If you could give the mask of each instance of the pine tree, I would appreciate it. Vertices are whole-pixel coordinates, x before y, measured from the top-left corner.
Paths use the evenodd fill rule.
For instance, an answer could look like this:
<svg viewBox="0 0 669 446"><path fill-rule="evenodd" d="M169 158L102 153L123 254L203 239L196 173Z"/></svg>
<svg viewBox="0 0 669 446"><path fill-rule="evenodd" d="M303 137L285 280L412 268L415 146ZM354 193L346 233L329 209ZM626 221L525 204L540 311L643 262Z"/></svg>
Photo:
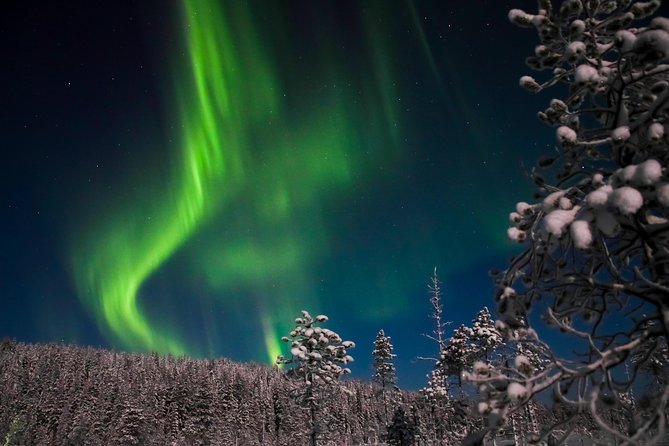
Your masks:
<svg viewBox="0 0 669 446"><path fill-rule="evenodd" d="M537 345L542 345L534 331L524 325L530 311L541 312L543 320L569 338L570 350L579 354L565 356L552 351L550 364L540 372L520 356L513 367L492 368L481 366L470 375L486 399L479 404L492 429L500 425L540 392L549 391L567 408L562 419L543 428L542 439L558 436L552 429L569 430L581 419L576 414L583 411L614 442L631 445L655 443L666 438L666 413L669 406L669 383L644 394L644 404L636 406L634 420L624 429L607 421L615 407L623 405L630 389L638 388L640 373L625 374L626 358L641 358L635 369L642 370L653 358L642 353L645 345L658 343L669 336L669 180L669 18L653 16L663 2L565 0L555 9L551 0L540 0L537 13L531 14L514 8L508 18L518 26L537 29L540 41L527 63L534 70L549 70L544 83L523 75L519 85L532 92L540 92L563 83L565 96L551 100L549 106L537 116L556 130L557 153L541 158L531 173L536 187L534 203L518 202L510 217L509 238L525 245L525 250L511 260L507 269L498 275L496 297L501 329L508 334L519 328Z"/></svg>
<svg viewBox="0 0 669 446"><path fill-rule="evenodd" d="M278 356L277 364L292 366L286 375L300 383L296 396L299 403L307 407L309 411L309 420L310 442L311 446L316 446L320 437L325 433L320 419L322 407L325 403L329 391L338 384L339 378L344 375L350 373L350 369L341 366L353 361L347 350L356 347L352 341L343 341L339 335L331 330L317 326L329 320L326 315L319 315L314 319L308 312L303 310L301 316L295 319L295 329L291 331L289 336L283 337L282 342L291 343L290 357Z"/></svg>

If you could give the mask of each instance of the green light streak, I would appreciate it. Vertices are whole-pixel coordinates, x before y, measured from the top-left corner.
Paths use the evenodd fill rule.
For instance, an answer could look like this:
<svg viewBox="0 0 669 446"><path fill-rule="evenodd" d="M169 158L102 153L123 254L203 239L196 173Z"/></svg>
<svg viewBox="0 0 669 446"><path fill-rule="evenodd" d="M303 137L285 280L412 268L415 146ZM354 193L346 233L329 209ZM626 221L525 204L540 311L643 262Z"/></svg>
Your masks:
<svg viewBox="0 0 669 446"><path fill-rule="evenodd" d="M270 364L275 364L277 358L282 352L280 339L283 335L281 333L277 333L271 320L266 314L262 314L261 321L263 329L265 346L268 355L267 359Z"/></svg>
<svg viewBox="0 0 669 446"><path fill-rule="evenodd" d="M177 110L174 117L180 131L177 144L169 148L171 168L157 176L143 171L142 182L147 188L119 205L103 210L88 231L77 231L72 257L73 273L82 300L92 310L103 333L126 348L176 354L199 354L206 350L204 341L188 339L182 327L170 326L167 322L151 320L142 308L141 300L161 299L142 290L144 283L176 252L183 249L206 279L214 297L224 303L226 309L246 303L234 300L239 289L252 290L257 299L254 316L263 329L262 348L272 364L280 351L279 339L297 310L316 307L314 292L306 285L312 263L329 254L329 245L324 207L327 201L353 189L368 160L364 156L370 139L390 146L398 140L399 117L393 99L393 82L387 68L387 49L383 48L376 24L369 30L375 77L385 91L382 99L365 97L359 105L343 91L323 93L321 97L297 105L303 110L286 112L279 91L286 91L272 67L277 65L263 50L267 45L255 25L247 4L230 2L223 7L216 0L183 0L182 17L186 57L174 60ZM385 116L387 128L368 129L365 115ZM196 233L204 232L208 243L191 252L187 242ZM219 328L214 321L206 330L211 334Z"/></svg>
<svg viewBox="0 0 669 446"><path fill-rule="evenodd" d="M80 293L95 312L102 328L125 346L181 354L187 351L186 344L167 331L151 325L139 306L138 293L143 282L179 248L217 207L223 194L229 193L244 172L244 141L240 131L241 119L233 105L246 93L248 100L271 99L272 86L267 84L270 77L259 64L255 64L255 90L263 93L262 98L249 94L248 88L238 91L246 74L242 68L243 62L235 50L221 11L214 9L215 2L191 1L183 3L190 73L182 82L191 86L192 93L179 95L180 119L183 131L178 165L165 197L151 197L148 207L137 201L125 205L120 216L113 216L90 233L84 243L75 247L74 272Z"/></svg>

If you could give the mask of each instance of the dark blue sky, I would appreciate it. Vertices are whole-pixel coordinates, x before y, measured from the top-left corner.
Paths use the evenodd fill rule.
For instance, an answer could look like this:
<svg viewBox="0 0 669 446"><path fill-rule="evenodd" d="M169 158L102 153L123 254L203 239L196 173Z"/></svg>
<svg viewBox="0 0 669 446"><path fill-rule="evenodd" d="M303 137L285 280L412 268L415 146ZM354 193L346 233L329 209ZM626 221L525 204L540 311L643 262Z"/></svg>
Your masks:
<svg viewBox="0 0 669 446"><path fill-rule="evenodd" d="M227 74L232 121L216 124L224 155L233 132L243 173L218 178L194 219L174 234L170 225L186 189L179 174L192 146L184 135L204 114L187 101L193 90L192 49L184 38L188 14L175 2L69 2L65 5L23 2L5 6L0 31L4 43L2 79L2 248L0 334L29 342L61 341L139 351L158 350L267 362L273 351L270 338L281 337L301 308L330 315L330 327L356 342L354 377L370 376L372 340L380 328L393 338L401 387L420 388L430 364L414 362L416 357L433 355L436 346L420 334L432 331L426 285L434 265L443 283L445 316L455 324L469 323L481 306L492 306L493 291L488 269L503 268L508 257L519 249L506 240L507 215L517 201L531 199L532 187L522 170L553 147L553 132L534 117L550 97L536 97L519 89L518 78L529 71L522 63L537 41L534 31L514 28L505 17L511 6L533 10L535 2L468 1L373 2L219 2L202 2L201 15L219 11L224 31L212 31L212 39L230 43L237 66L223 56L221 77ZM132 311L105 309L115 287L137 288L129 301ZM196 62L215 83L217 62L210 53Z"/></svg>

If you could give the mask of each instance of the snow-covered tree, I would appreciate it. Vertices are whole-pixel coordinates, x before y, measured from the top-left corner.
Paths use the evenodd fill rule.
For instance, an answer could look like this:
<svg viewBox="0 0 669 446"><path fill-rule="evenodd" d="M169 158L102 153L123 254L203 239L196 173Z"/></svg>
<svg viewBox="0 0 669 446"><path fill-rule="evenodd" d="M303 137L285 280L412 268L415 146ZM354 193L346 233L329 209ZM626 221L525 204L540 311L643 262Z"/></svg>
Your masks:
<svg viewBox="0 0 669 446"><path fill-rule="evenodd" d="M433 334L425 334L426 337L436 342L437 346L437 356L429 358L422 357L418 359L433 361L434 366L427 378L427 385L420 392L424 399L425 405L429 410L428 424L422 427L426 432L438 442L445 441L448 434L444 420L451 418L452 410L452 403L449 393L450 386L448 372L444 366L444 354L447 344L445 329L451 322L443 320L443 312L441 284L435 267L428 284L428 290L429 300L432 310L430 317L434 322Z"/></svg>
<svg viewBox="0 0 669 446"><path fill-rule="evenodd" d="M326 402L326 398L333 386L337 384L340 377L351 372L349 368L345 367L348 363L353 362L353 358L348 354L348 349L354 348L355 344L351 341L343 341L339 335L330 329L320 327L319 324L326 322L329 318L324 315L319 315L314 318L307 312L303 310L301 316L295 319L295 329L291 331L289 335L282 338L282 342L291 343L290 357L279 356L276 363L289 366L288 376L300 383L296 396L299 402L309 410L309 425L310 445L316 446L320 437L324 433L320 418L322 405Z"/></svg>
<svg viewBox="0 0 669 446"><path fill-rule="evenodd" d="M471 328L463 324L453 331L453 336L449 338L442 352L438 366L444 370L445 375L456 378L457 385L461 387L461 378L462 372L466 370L467 366L471 364L476 356L477 349L472 340L473 333Z"/></svg>
<svg viewBox="0 0 669 446"><path fill-rule="evenodd" d="M486 362L490 362L495 351L503 342L502 337L498 330L495 328L495 324L491 317L490 313L487 306L480 310L475 318L472 322L471 335L471 341L475 350L474 355L477 359L481 359Z"/></svg>
<svg viewBox="0 0 669 446"><path fill-rule="evenodd" d="M394 407L397 402L398 391L396 374L393 360L396 356L393 352L393 347L390 337L385 335L384 330L380 330L377 335L374 342L373 359L373 369L374 367L373 381L379 385L384 407L385 421L389 419L388 412L388 406Z"/></svg>
<svg viewBox="0 0 669 446"><path fill-rule="evenodd" d="M444 346L441 350L440 357L428 378L428 385L421 392L430 408L434 421L434 435L438 444L449 444L461 438L466 421L465 410L466 403L464 390L462 386L461 374L475 361L477 350L472 341L472 328L462 325L453 331L453 335L444 341ZM453 387L457 386L456 392Z"/></svg>
<svg viewBox="0 0 669 446"><path fill-rule="evenodd" d="M430 298L430 304L433 310L430 316L434 321L434 325L433 334L427 336L437 342L440 352L445 346L445 327L451 323L448 321L444 321L442 317L443 315L443 307L441 299L442 296L441 289L436 267L435 267L428 285L428 291Z"/></svg>
<svg viewBox="0 0 669 446"><path fill-rule="evenodd" d="M625 396L634 387L652 356L639 354L648 343L657 343L669 334L669 142L667 128L669 121L669 19L662 17L649 18L660 8L661 1L565 0L556 8L550 0L539 0L539 10L534 14L515 9L508 14L512 23L537 30L540 42L527 62L532 69L551 71L544 82L523 75L519 85L535 93L558 84L566 85L566 97L553 99L538 118L556 129L557 153L541 159L532 173L539 202L519 202L510 216L512 226L507 233L510 238L527 246L497 278L498 328L508 333L519 327L526 338L549 353L551 361L543 371L534 368L523 354L507 367L492 368L480 362L468 378L478 383L486 400L480 403L479 412L487 416L490 429L496 428L539 392L551 390L555 400L567 408L558 423L562 433L551 432L555 427L547 425L541 436L559 438L566 436L585 411L602 433L622 444L647 444L666 436L669 385L665 384L645 393L624 430L608 422L610 408L625 404ZM530 327L521 327L531 311L539 311L546 323L568 336L571 353L551 351ZM629 374L624 371L630 357L638 357Z"/></svg>
<svg viewBox="0 0 669 446"><path fill-rule="evenodd" d="M378 384L384 389L395 389L397 382L395 367L393 361L396 356L393 352L393 347L390 336L385 335L384 330L380 330L377 335L374 342L373 359L373 366L374 370L373 381Z"/></svg>
<svg viewBox="0 0 669 446"><path fill-rule="evenodd" d="M395 410L391 424L388 427L387 444L397 446L411 446L415 444L416 440L416 428L410 415L405 412L404 408L399 407Z"/></svg>

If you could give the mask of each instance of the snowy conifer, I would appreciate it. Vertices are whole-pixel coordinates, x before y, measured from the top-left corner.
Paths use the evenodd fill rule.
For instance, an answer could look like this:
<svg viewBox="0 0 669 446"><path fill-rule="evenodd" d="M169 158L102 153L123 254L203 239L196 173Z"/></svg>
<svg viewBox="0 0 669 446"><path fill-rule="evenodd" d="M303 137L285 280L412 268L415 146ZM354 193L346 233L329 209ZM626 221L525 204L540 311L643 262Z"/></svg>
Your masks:
<svg viewBox="0 0 669 446"><path fill-rule="evenodd" d="M498 329L510 333L519 327L535 345L550 351L523 322L531 311L541 311L544 321L569 337L570 351L579 351L578 356L549 353L551 361L541 373L520 355L514 364L499 368L481 367L469 375L486 397L479 412L487 416L489 428L495 429L539 392L552 390L554 399L569 409L554 425L570 430L580 417L573 415L587 410L591 420L616 443L637 445L657 442L666 437L666 416L669 400L669 382L641 396L645 404L637 406L625 429L608 421L653 360L651 355L643 355L644 345L657 344L669 335L669 210L669 141L666 130L669 123L669 18L651 17L663 2L563 0L558 8L549 0L540 0L536 14L514 9L508 15L513 24L537 29L540 41L527 63L533 69L550 71L544 83L524 75L520 85L533 92L543 91L557 84L566 84L567 97L551 100L548 108L538 114L540 119L555 129L559 153L540 160L532 174L539 202L517 204L508 236L527 246L497 278ZM634 364L638 373L625 373L628 357L642 361ZM557 436L551 425L545 426L539 440Z"/></svg>
<svg viewBox="0 0 669 446"><path fill-rule="evenodd" d="M503 343L502 336L496 328L494 322L491 318L488 308L484 307L472 322L471 335L471 340L475 350L474 355L478 358L488 362L492 359L492 353Z"/></svg>
<svg viewBox="0 0 669 446"><path fill-rule="evenodd" d="M477 350L472 340L473 332L471 328L463 324L453 332L453 336L449 338L442 353L438 366L443 369L446 375L457 378L458 385L461 386L461 374L473 361L476 355Z"/></svg>
<svg viewBox="0 0 669 446"><path fill-rule="evenodd" d="M380 330L378 333L374 342L373 359L373 366L374 370L373 381L379 385L383 403L386 421L388 420L389 406L394 407L399 396L396 384L397 379L393 359L396 355L393 352L393 346L391 342L390 337L385 335L384 330Z"/></svg>
<svg viewBox="0 0 669 446"><path fill-rule="evenodd" d="M428 378L428 385L421 390L435 416L434 435L438 441L456 441L461 435L463 418L459 412L464 403L460 401L464 396L461 377L463 372L468 368L475 359L477 350L472 341L472 329L462 324L453 333L452 337L445 340L444 345L440 353L440 358L436 363ZM453 384L457 385L457 392L452 394Z"/></svg>
<svg viewBox="0 0 669 446"><path fill-rule="evenodd" d="M290 332L289 336L283 337L282 341L291 344L290 357L278 356L277 364L292 366L288 372L288 376L303 384L298 388L297 397L298 401L309 409L310 445L316 446L323 433L323 427L320 421L319 416L329 390L338 383L339 378L344 375L350 373L350 369L345 366L354 360L348 353L348 349L355 348L355 343L343 340L335 331L318 326L328 320L327 316L319 315L314 318L307 312L303 310L301 316L295 319L295 329Z"/></svg>
<svg viewBox="0 0 669 446"><path fill-rule="evenodd" d="M396 374L393 360L396 356L393 352L393 347L390 337L385 335L384 330L380 330L378 333L374 342L373 359L373 364L374 370L373 381L380 385L383 389L396 387Z"/></svg>
<svg viewBox="0 0 669 446"><path fill-rule="evenodd" d="M437 362L434 368L428 376L428 383L425 388L421 389L421 393L423 393L427 399L432 400L447 399L448 397L449 386L448 381L448 376L445 371L440 362Z"/></svg>

